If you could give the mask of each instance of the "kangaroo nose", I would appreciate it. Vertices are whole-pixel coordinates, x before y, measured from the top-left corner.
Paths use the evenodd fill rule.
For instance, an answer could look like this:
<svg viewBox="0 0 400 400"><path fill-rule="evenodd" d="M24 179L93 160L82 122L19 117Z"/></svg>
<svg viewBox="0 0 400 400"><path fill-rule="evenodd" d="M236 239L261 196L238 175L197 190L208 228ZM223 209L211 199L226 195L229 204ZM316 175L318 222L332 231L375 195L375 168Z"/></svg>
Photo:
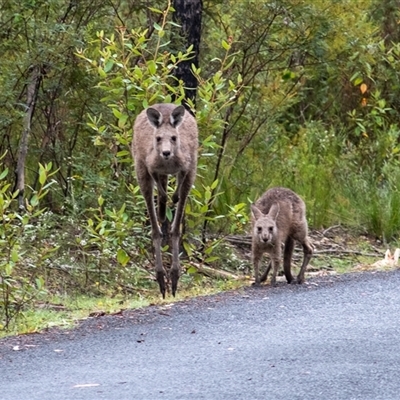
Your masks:
<svg viewBox="0 0 400 400"><path fill-rule="evenodd" d="M169 158L169 157L171 153L170 151L163 151L162 153L164 157L165 158Z"/></svg>

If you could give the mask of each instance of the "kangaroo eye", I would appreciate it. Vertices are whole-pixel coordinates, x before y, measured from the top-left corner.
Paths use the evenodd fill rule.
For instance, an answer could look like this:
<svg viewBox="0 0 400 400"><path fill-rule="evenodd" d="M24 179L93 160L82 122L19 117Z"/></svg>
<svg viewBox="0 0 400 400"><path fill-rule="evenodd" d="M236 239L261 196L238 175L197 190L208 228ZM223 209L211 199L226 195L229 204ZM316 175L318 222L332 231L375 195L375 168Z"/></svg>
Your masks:
<svg viewBox="0 0 400 400"><path fill-rule="evenodd" d="M176 138L177 140L176 136L172 136L171 139L172 142L176 142Z"/></svg>
<svg viewBox="0 0 400 400"><path fill-rule="evenodd" d="M156 137L156 142L159 143L161 142L161 137Z"/></svg>

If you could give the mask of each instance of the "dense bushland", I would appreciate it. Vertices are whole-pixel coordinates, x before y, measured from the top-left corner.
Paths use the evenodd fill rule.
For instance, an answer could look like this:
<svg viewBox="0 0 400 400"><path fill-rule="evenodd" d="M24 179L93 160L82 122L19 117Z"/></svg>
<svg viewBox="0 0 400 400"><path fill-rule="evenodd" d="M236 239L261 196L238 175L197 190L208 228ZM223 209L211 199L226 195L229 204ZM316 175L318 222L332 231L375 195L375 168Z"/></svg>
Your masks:
<svg viewBox="0 0 400 400"><path fill-rule="evenodd" d="M249 203L268 188L277 185L287 186L301 194L307 205L310 228L320 228L339 223L388 241L399 239L400 227L400 105L398 8L395 0L375 1L332 0L263 2L246 0L242 2L203 1L203 19L199 68L192 67L198 83L195 111L200 130L199 174L187 205L184 240L188 284L205 284L195 267L204 263L221 268L244 268L221 240L225 235L245 233ZM135 116L145 107L157 102L182 102L185 95L184 83L173 78L177 65L194 57L191 47L183 46L170 1L155 1L150 9L140 2L101 2L85 0L67 4L54 0L0 5L1 40L0 147L0 306L2 327L7 327L34 302L51 294L87 293L115 295L137 295L153 287L150 233L144 203L136 183L129 149Z"/></svg>

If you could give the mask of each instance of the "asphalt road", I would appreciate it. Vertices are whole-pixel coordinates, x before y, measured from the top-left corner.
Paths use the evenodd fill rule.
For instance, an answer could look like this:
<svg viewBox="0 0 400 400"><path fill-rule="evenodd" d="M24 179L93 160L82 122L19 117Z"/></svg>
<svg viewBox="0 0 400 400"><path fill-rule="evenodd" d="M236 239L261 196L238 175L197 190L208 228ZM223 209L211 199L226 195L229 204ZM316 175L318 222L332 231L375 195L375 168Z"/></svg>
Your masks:
<svg viewBox="0 0 400 400"><path fill-rule="evenodd" d="M276 288L265 286L259 289L253 288L177 303L170 307L151 307L117 316L109 316L87 320L76 330L65 332L55 331L0 341L0 400L111 399L332 399L400 399L400 271L382 273L367 273L309 280L303 285L289 285L282 283Z"/></svg>

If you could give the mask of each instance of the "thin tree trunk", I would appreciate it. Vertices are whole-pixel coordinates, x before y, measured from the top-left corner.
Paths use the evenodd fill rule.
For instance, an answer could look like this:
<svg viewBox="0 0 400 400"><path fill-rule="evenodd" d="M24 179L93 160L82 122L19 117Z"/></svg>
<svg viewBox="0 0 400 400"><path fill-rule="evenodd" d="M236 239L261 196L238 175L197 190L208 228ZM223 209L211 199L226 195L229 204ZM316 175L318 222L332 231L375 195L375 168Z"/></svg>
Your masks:
<svg viewBox="0 0 400 400"><path fill-rule="evenodd" d="M173 6L175 10L173 17L174 21L181 26L180 35L183 39L186 48L192 45L193 47L193 57L189 60L179 63L174 75L179 80L183 81L185 88L185 100L183 105L189 110L187 100L191 100L195 106L195 102L198 83L196 78L193 74L191 68L192 63L197 69L199 66L199 57L201 33L202 7L202 0L173 0Z"/></svg>
<svg viewBox="0 0 400 400"><path fill-rule="evenodd" d="M20 209L24 209L24 200L25 178L25 169L29 138L31 131L31 124L41 79L40 66L36 65L31 67L27 86L26 105L26 110L22 135L20 141L17 157L16 178L16 182L15 189L18 190L18 204Z"/></svg>

